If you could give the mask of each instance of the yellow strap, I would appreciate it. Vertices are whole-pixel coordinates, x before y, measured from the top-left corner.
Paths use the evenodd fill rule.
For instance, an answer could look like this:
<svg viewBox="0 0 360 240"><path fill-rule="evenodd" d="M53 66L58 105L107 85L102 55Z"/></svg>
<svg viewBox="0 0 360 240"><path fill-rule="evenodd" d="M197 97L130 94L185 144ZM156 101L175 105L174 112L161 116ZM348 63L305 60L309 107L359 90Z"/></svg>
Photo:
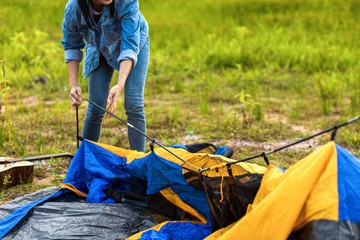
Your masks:
<svg viewBox="0 0 360 240"><path fill-rule="evenodd" d="M222 203L223 199L223 185L224 177L223 173L222 168L225 168L226 167L226 163L223 163L212 167L210 167L210 171L216 170L220 171L221 179L220 190L221 196L220 203Z"/></svg>
<svg viewBox="0 0 360 240"><path fill-rule="evenodd" d="M8 109L8 105L7 92L6 84L5 67L5 62L4 60L0 60L0 63L3 63L3 79L4 83L5 97L6 111L6 115L8 123L8 133L9 143L12 148L11 138L10 121Z"/></svg>
<svg viewBox="0 0 360 240"><path fill-rule="evenodd" d="M77 194L77 195L81 197L85 197L86 198L87 196L88 195L75 188L72 184L66 183L64 184L62 184L60 188L63 189L68 189L72 191Z"/></svg>
<svg viewBox="0 0 360 240"><path fill-rule="evenodd" d="M220 203L222 203L223 199L223 182L224 178L221 168L220 170L221 178L221 182L220 186L221 196Z"/></svg>

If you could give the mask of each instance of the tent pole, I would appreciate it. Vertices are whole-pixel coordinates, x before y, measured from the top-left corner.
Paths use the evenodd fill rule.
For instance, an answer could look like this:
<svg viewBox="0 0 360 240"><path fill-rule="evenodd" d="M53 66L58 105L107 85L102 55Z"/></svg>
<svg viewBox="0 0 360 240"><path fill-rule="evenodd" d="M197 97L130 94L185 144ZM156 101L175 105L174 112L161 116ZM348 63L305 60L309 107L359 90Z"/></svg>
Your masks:
<svg viewBox="0 0 360 240"><path fill-rule="evenodd" d="M183 162L189 165L198 170L200 170L199 168L192 164L186 161L176 154L165 147L161 144L155 139L152 138L141 131L129 123L123 120L107 110L103 108L94 102L83 96L82 96L85 100L102 110L107 113L114 117L125 124L129 127L133 129L143 136L150 140L152 145L155 144L156 144ZM186 168L187 170L195 172L196 171ZM153 151L153 148L152 149Z"/></svg>

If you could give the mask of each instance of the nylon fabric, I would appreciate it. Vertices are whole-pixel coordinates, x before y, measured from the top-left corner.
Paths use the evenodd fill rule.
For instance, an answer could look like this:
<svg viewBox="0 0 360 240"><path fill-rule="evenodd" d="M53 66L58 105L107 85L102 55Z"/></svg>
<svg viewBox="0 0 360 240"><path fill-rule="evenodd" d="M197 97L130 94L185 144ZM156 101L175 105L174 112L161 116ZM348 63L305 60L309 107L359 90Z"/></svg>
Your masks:
<svg viewBox="0 0 360 240"><path fill-rule="evenodd" d="M331 145L334 145L335 150L331 156L327 165L325 169L316 183L313 188L299 215L297 220L292 230L296 230L302 227L309 222L316 220L325 219L331 221L339 221L338 214L339 201L338 192L338 180L337 161L338 161L336 148L334 143L332 141Z"/></svg>
<svg viewBox="0 0 360 240"><path fill-rule="evenodd" d="M232 177L229 177L228 167L218 168L203 173L201 177L195 172L185 169L188 165L163 149L157 148L152 152L145 154L96 143L84 140L74 157L59 195L70 194L86 197L87 203L100 203L114 207L116 194L120 202L127 201L137 205L139 211L146 208L145 198L151 206L151 201L161 201L160 205L154 207L162 216L156 224L144 225L131 219L131 231L136 234L130 237L130 231L116 229L116 219L112 229L102 229L112 235L106 236L125 236L129 239L227 239L304 239L322 239L327 236L335 236L339 239L358 238L360 231L359 217L360 213L360 161L332 141L326 144L298 162L286 171L271 165L266 168L253 164L241 162L231 166ZM183 149L170 149L185 160L197 167L205 168L223 165L234 160L217 155L189 153ZM9 214L3 219L10 219L10 226L7 221L0 220L0 233L7 234L3 229L8 232L22 220L33 207L43 204L54 196L48 196L17 209L13 214ZM86 222L85 225L76 225L90 235L82 235L96 238L100 236L95 223L93 231ZM48 232L41 235L38 229L34 236L47 237L58 230L51 227ZM60 227L60 231L70 238L73 230ZM125 211L122 221L126 222L132 215ZM72 212L67 212L70 214L59 218L71 220ZM138 216L142 219L149 219L140 212ZM215 217L221 218L216 229ZM219 203L222 189L224 203ZM50 209L57 209L57 205L49 204ZM163 205L169 206L166 211L161 212ZM74 233L75 238L80 238L82 233ZM224 187L219 187L223 176ZM211 234L211 229L215 230L220 227L221 229ZM94 222L92 213L88 220ZM46 205L38 210L47 209ZM79 216L85 213L80 211ZM145 226L152 227L146 230ZM101 223L99 228L105 225Z"/></svg>
<svg viewBox="0 0 360 240"><path fill-rule="evenodd" d="M336 144L337 153L338 157L338 166L339 204L339 221L349 221L353 222L360 223L360 165L360 161L345 149Z"/></svg>
<svg viewBox="0 0 360 240"><path fill-rule="evenodd" d="M76 189L88 195L85 201L96 203L100 202L105 203L110 203L116 201L104 194L104 190L111 186L117 186L120 190L124 190L136 193L135 184L121 185L124 178L133 178L135 182L137 178L143 182L147 182L146 191L147 194L154 194L170 187L172 192L165 190L166 196L171 198L173 204L199 219L205 223L210 217L210 211L203 191L197 190L188 184L183 175L183 169L181 164L186 164L163 149L155 149L155 151L148 154L141 154L142 158L135 158L129 163L126 157L120 157L132 154L118 149L114 149L117 154L107 150L98 144L84 140L73 160L68 173L63 184L70 184ZM190 225L186 222L182 223L168 223L161 231L161 234L177 234L169 232L174 230L174 228L181 229L182 226L187 229L193 229L193 233L185 234L190 238L201 239L210 234L210 226L205 224ZM185 159L192 159L196 158L195 154L187 152L181 149L174 149L176 153ZM81 182L76 178L81 172L84 175ZM106 148L111 149L110 147L106 146Z"/></svg>
<svg viewBox="0 0 360 240"><path fill-rule="evenodd" d="M172 222L174 221L169 221L159 224L154 227L142 232L136 234L126 239L127 240L141 240L154 239L161 240L171 239L194 240L200 240L207 236L211 233L209 224L204 225L196 222L188 221L180 221Z"/></svg>
<svg viewBox="0 0 360 240"><path fill-rule="evenodd" d="M208 219L210 215L210 211L206 201L206 198L203 191L199 191L188 185L188 184L182 173L183 173L182 167L154 153L148 155L145 162L143 159L136 159L130 164L126 166L126 170L130 172L135 176L143 179L148 181L147 194L152 194L160 191L169 187L176 193L179 198L183 201L191 205L197 211ZM182 208L184 206L180 204L178 207ZM143 175L146 173L147 176Z"/></svg>
<svg viewBox="0 0 360 240"><path fill-rule="evenodd" d="M327 169L328 165L336 165L336 151L334 142L330 142L314 152L304 159L296 164L284 173L280 174L280 170L274 167L268 167L267 171L264 175L262 184L251 208L247 215L234 224L232 227L217 239L236 239L240 231L243 239L286 239L293 230L294 226L307 222L305 217L298 219L308 198L321 178L323 173ZM207 239L213 239L211 234ZM322 212L319 207L317 211Z"/></svg>

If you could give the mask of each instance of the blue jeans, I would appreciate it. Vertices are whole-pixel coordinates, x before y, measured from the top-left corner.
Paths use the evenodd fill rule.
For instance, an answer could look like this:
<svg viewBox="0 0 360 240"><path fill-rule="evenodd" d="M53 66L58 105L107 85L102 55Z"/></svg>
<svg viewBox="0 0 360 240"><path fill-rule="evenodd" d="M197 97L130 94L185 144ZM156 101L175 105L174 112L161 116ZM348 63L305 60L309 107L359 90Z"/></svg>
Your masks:
<svg viewBox="0 0 360 240"><path fill-rule="evenodd" d="M140 51L138 55L138 60L136 66L132 68L125 83L124 91L125 99L125 108L128 122L135 127L144 133L146 133L146 126L144 110L144 89L149 61L149 42L147 42ZM105 58L101 55L99 65L89 76L89 99L93 101L104 108L106 107L110 84L113 74L114 69L109 66ZM82 133L83 138L98 142L101 130L101 125L104 114L104 111L89 103L88 105ZM140 134L131 128L128 127L128 137L130 145L130 149L145 152L145 137Z"/></svg>

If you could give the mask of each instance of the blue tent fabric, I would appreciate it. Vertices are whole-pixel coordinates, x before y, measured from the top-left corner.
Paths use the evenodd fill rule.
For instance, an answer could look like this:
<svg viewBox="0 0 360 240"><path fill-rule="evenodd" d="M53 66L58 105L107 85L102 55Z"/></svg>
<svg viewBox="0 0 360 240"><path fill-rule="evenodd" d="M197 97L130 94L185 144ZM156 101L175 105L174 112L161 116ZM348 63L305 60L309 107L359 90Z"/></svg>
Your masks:
<svg viewBox="0 0 360 240"><path fill-rule="evenodd" d="M222 155L230 148L225 146L224 146L220 146L215 150L217 151L213 154L216 155Z"/></svg>
<svg viewBox="0 0 360 240"><path fill-rule="evenodd" d="M93 203L111 203L115 201L105 195L104 190L112 185L118 185L122 178L130 177L134 177L142 180L148 183L146 190L147 194L157 193L164 189L169 187L185 202L190 205L208 220L210 219L210 210L205 195L203 191L196 190L188 184L182 173L183 170L181 166L159 156L154 151L143 158L134 159L131 163L126 164L126 158L117 155L91 142L84 140L76 154L71 164L67 175L63 184L70 184L83 193L88 194L86 200ZM185 223L179 223L168 223L160 232L152 233L152 235L157 234L163 235L170 234L178 234L181 230L180 225L187 229L187 235L192 239L203 239L212 232L209 225ZM121 189L123 190L136 192L138 189L130 185ZM178 233L173 233L175 226Z"/></svg>
<svg viewBox="0 0 360 240"><path fill-rule="evenodd" d="M122 167L127 160L111 152L103 149L99 146L88 141L85 140L80 146L72 161L63 184L70 184L83 193L87 195L87 201L93 203L105 202L110 203L114 202L114 200L107 197L103 191L105 189L115 182L121 176L130 176L122 171Z"/></svg>
<svg viewBox="0 0 360 240"><path fill-rule="evenodd" d="M168 187L170 187L184 202L189 203L200 213L208 219L210 218L210 210L208 206L204 192L196 190L193 187L189 186L182 173L182 167L159 156L152 152L144 159L135 159L132 163L127 165L124 170L148 182L147 191L148 194L156 193ZM144 176L143 172L147 172L147 176Z"/></svg>
<svg viewBox="0 0 360 240"><path fill-rule="evenodd" d="M155 240L162 240L177 239L186 240L203 239L211 233L210 228L210 224L202 224L187 222L172 222L165 225L158 231L152 229L143 233L139 239L140 240L146 240L150 239Z"/></svg>
<svg viewBox="0 0 360 240"><path fill-rule="evenodd" d="M360 223L360 185L360 176L357 174L360 173L360 163L359 159L358 159L345 149L336 144L337 155L338 163L338 182L339 204L339 221L349 221L357 223Z"/></svg>
<svg viewBox="0 0 360 240"><path fill-rule="evenodd" d="M188 149L182 144L174 144L172 145L171 146L171 147L176 148L180 148L185 150L188 151Z"/></svg>
<svg viewBox="0 0 360 240"><path fill-rule="evenodd" d="M157 155L153 152L148 155L144 158L135 159L131 163L126 165L126 158L122 158L111 152L102 148L94 143L85 140L81 145L71 164L67 175L64 182L72 185L82 192L88 194L87 201L95 203L108 202L109 200L103 192L106 188L125 177L135 177L147 181L147 194L156 193L168 187L169 187L182 198L185 202L191 203L195 209L209 220L210 212L204 192L196 190L193 187L189 186L182 173L182 167ZM129 186L126 190L135 192L138 190Z"/></svg>

